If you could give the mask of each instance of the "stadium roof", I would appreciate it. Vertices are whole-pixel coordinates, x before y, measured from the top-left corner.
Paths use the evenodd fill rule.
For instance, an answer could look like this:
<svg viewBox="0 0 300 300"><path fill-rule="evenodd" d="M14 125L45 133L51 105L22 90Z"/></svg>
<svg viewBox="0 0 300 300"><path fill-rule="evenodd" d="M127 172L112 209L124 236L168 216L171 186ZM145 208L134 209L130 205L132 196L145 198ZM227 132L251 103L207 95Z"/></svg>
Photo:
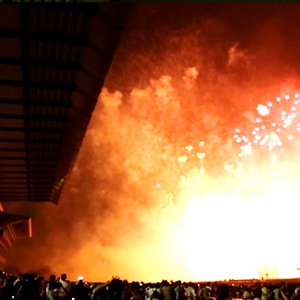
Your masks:
<svg viewBox="0 0 300 300"><path fill-rule="evenodd" d="M131 4L121 3L76 3L69 4L2 4L0 12L0 201L50 201L57 203L67 175L73 164L79 149L98 97L118 44Z"/></svg>

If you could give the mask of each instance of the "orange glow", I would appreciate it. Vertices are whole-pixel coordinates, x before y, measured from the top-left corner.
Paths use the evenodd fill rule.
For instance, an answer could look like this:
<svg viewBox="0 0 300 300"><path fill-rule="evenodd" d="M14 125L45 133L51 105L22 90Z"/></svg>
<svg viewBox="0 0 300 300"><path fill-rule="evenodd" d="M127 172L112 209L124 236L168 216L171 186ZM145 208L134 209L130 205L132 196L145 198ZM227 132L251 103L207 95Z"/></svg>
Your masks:
<svg viewBox="0 0 300 300"><path fill-rule="evenodd" d="M299 160L282 160L272 152L272 147L266 148L267 158L257 158L255 154L265 148L262 140L280 147L279 133L267 132L269 128L275 129L270 119L270 127L266 127L264 118L270 118L271 111L277 105L269 106L267 115L265 106L259 105L260 122L255 118L242 130L232 125L231 130L226 116L214 104L203 107L195 106L194 113L199 117L196 129L190 121L184 101L178 94L177 86L171 77L164 76L157 80L152 80L146 89L134 89L126 100L121 92L113 92L103 89L72 176L77 185L69 188L72 196L80 191L84 174L90 173L94 188L84 190L92 226L81 246L70 258L87 280L104 280L114 275L130 280L159 281L163 279L200 280L214 280L235 278L296 277L300 259L298 254L300 245L292 228L296 228L300 177L297 172ZM228 136L218 136L218 126L223 127L227 124ZM204 119L208 129L213 121L208 136L202 133ZM192 80L187 88L193 93ZM256 136L250 134L253 129ZM244 132L247 127L249 135Z"/></svg>
<svg viewBox="0 0 300 300"><path fill-rule="evenodd" d="M241 3L214 3L155 5L145 3L134 5L108 73L74 167L66 179L63 192L58 207L45 203L28 203L19 214L26 214L30 205L33 218L33 239L12 249L8 265L21 267L23 272L45 268L49 274L68 274L69 279L76 280L79 273L85 280L106 281L115 275L123 279L143 281L180 280L215 280L229 278L294 277L300 277L299 210L300 188L300 117L299 3L262 5ZM111 47L103 34L98 42L80 52L81 71L94 78L100 71L102 62ZM84 95L94 95L87 82L78 82L82 76L76 76L75 80L79 90L74 92L74 117L82 108L89 107L90 99ZM110 17L119 34L117 19ZM87 23L87 29L94 25L93 21Z"/></svg>

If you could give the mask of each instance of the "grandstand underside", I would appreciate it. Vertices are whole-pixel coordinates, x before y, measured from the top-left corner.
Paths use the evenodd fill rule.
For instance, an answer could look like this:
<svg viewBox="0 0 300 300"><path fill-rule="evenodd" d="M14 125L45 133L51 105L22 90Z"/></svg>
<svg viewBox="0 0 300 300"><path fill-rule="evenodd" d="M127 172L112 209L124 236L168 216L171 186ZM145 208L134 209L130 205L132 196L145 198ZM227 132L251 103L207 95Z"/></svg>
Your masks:
<svg viewBox="0 0 300 300"><path fill-rule="evenodd" d="M92 113L121 36L125 21L130 10L130 5L103 5L95 3L79 4L47 4L43 5L26 3L18 5L2 4L0 12L0 202L51 202L58 204L62 189L75 160ZM0 210L0 226L2 233L0 244L2 250L10 247L15 239L31 236L31 216L21 216ZM2 255L0 263L5 263Z"/></svg>

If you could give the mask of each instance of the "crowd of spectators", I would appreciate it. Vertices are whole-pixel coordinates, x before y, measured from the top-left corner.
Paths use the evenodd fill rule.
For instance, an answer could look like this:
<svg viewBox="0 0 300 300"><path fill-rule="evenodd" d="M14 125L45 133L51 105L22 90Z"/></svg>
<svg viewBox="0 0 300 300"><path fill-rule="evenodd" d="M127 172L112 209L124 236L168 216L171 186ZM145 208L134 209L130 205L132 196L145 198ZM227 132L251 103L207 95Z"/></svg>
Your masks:
<svg viewBox="0 0 300 300"><path fill-rule="evenodd" d="M203 282L197 283L193 282L169 281L165 280L157 283L131 282L114 278L104 283L95 283L85 282L83 278L78 278L78 281L74 282L69 281L66 274L62 274L59 278L52 274L46 281L44 277L39 277L34 274L20 274L16 276L2 272L0 272L0 300L7 300L13 299L20 300L228 300L300 300L300 280L288 281L279 281L273 282L270 280L254 281Z"/></svg>

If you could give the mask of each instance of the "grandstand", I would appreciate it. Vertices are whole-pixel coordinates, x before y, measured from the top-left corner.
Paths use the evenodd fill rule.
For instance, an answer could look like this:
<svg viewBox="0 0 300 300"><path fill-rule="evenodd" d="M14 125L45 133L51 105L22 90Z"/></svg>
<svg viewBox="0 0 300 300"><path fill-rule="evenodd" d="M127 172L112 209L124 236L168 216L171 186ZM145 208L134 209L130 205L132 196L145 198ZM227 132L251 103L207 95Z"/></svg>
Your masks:
<svg viewBox="0 0 300 300"><path fill-rule="evenodd" d="M80 146L100 91L111 63L130 9L130 4L108 5L97 3L75 4L52 4L42 5L25 3L20 5L2 4L0 12L0 181L0 202L22 201L39 202L50 201L58 205L63 186L66 181ZM0 244L1 252L0 265L5 264L3 250L11 246L16 238L31 237L31 216L20 216L10 212L4 212L1 205L0 212L1 239Z"/></svg>

